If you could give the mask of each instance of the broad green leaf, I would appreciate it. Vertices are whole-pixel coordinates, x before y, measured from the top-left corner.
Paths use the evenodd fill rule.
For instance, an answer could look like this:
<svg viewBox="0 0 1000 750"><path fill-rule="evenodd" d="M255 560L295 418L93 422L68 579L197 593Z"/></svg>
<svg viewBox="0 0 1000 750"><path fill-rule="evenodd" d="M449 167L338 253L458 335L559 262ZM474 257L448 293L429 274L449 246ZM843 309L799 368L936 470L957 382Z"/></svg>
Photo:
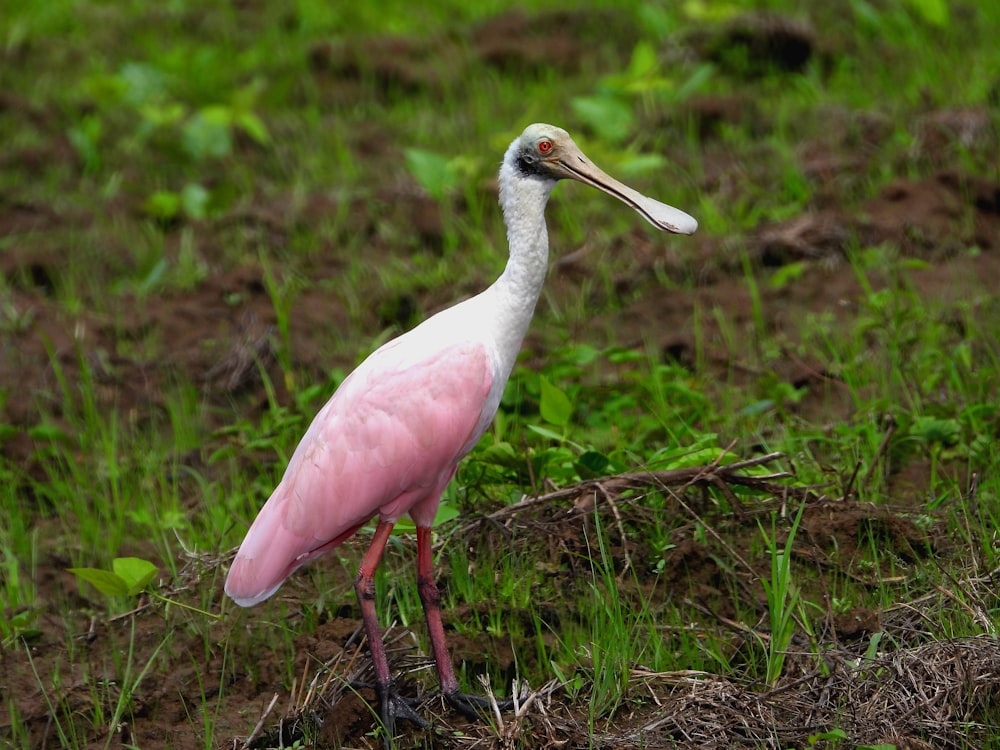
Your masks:
<svg viewBox="0 0 1000 750"><path fill-rule="evenodd" d="M437 526L452 520L460 516L460 511L454 506L449 503L442 503L439 507L434 520L434 525Z"/></svg>
<svg viewBox="0 0 1000 750"><path fill-rule="evenodd" d="M631 132L634 122L634 118L630 106L618 97L606 95L604 96L580 97L572 98L571 105L574 113L585 122L604 140L614 143L620 143L627 139Z"/></svg>
<svg viewBox="0 0 1000 750"><path fill-rule="evenodd" d="M150 103L162 100L167 96L169 79L162 71L150 64L139 62L126 62L120 68L116 78L123 99L135 108L139 108Z"/></svg>
<svg viewBox="0 0 1000 750"><path fill-rule="evenodd" d="M878 655L878 649L885 635L883 630L872 635L868 646L865 652L865 659L874 660Z"/></svg>
<svg viewBox="0 0 1000 750"><path fill-rule="evenodd" d="M810 735L809 740L810 745L811 745L820 740L845 740L849 738L847 734L842 728L835 728L831 730L814 735Z"/></svg>
<svg viewBox="0 0 1000 750"><path fill-rule="evenodd" d="M573 411L573 407L571 401L563 391L551 383L543 376L539 375L540 391L540 412L543 419L550 424L563 427L568 424Z"/></svg>
<svg viewBox="0 0 1000 750"><path fill-rule="evenodd" d="M575 365L582 366L590 364L602 356L602 351L588 344L578 344L566 350L564 356Z"/></svg>
<svg viewBox="0 0 1000 750"><path fill-rule="evenodd" d="M128 584L119 576L109 571L93 568L71 568L67 570L79 578L89 583L102 593L108 596L127 596L129 592Z"/></svg>
<svg viewBox="0 0 1000 750"><path fill-rule="evenodd" d="M433 523L435 528L460 516L460 511L450 503L442 502L438 508ZM392 534L413 533L417 527L409 517L402 517L397 522L393 529Z"/></svg>
<svg viewBox="0 0 1000 750"><path fill-rule="evenodd" d="M161 103L157 102L144 105L138 110L144 121L140 131L140 135L148 135L154 128L174 125L182 120L187 112L182 104L175 102L169 102Z"/></svg>
<svg viewBox="0 0 1000 750"><path fill-rule="evenodd" d="M524 458L514 449L513 445L506 441L502 441L490 445L481 451L477 453L477 457L485 462L495 464L507 468L519 466L523 464Z"/></svg>
<svg viewBox="0 0 1000 750"><path fill-rule="evenodd" d="M231 135L232 115L228 108L215 105L203 108L194 114L182 127L182 140L185 150L198 162L210 157L221 158L228 156L232 150L232 139Z"/></svg>
<svg viewBox="0 0 1000 750"><path fill-rule="evenodd" d="M627 71L628 75L634 78L641 78L652 74L658 69L658 62L656 52L652 44L647 41L640 41L633 49L631 60Z"/></svg>
<svg viewBox="0 0 1000 750"><path fill-rule="evenodd" d="M204 219L207 214L207 208L210 197L209 191L201 185L197 183L187 183L183 189L180 196L180 202L183 208L184 214L193 219Z"/></svg>
<svg viewBox="0 0 1000 750"><path fill-rule="evenodd" d="M180 195L176 192L165 190L157 190L146 200L143 207L146 214L156 219L163 220L170 220L177 217L182 207L182 200Z"/></svg>
<svg viewBox="0 0 1000 750"><path fill-rule="evenodd" d="M407 169L417 182L435 199L439 200L457 185L457 177L449 159L438 154L420 149L411 148L405 150L404 155Z"/></svg>
<svg viewBox="0 0 1000 750"><path fill-rule="evenodd" d="M638 10L638 18L646 31L655 38L664 39L670 36L675 31L677 24L670 11L660 6L649 3L643 3Z"/></svg>
<svg viewBox="0 0 1000 750"><path fill-rule="evenodd" d="M773 399L762 399L749 403L739 410L739 415L744 416L758 416L771 410L777 407Z"/></svg>
<svg viewBox="0 0 1000 750"><path fill-rule="evenodd" d="M130 596L135 596L144 589L158 573L158 568L152 563L144 559L133 557L126 557L122 558L115 558L112 563L112 567L116 575L125 582Z"/></svg>
<svg viewBox="0 0 1000 750"><path fill-rule="evenodd" d="M563 441L563 436L560 434L550 429L537 425L527 425L527 429L547 439L559 442Z"/></svg>
<svg viewBox="0 0 1000 750"><path fill-rule="evenodd" d="M769 280L770 287L778 289L783 288L791 282L798 280L802 276L806 269L806 264L802 261L797 261L779 267L771 276Z"/></svg>
<svg viewBox="0 0 1000 750"><path fill-rule="evenodd" d="M910 430L911 435L927 443L937 443L948 446L958 443L961 435L961 427L956 419L943 419L927 416L921 416L914 420Z"/></svg>
<svg viewBox="0 0 1000 750"><path fill-rule="evenodd" d="M613 364L617 365L643 361L647 355L634 349L616 349L608 351L608 361Z"/></svg>
<svg viewBox="0 0 1000 750"><path fill-rule="evenodd" d="M683 101L705 87L714 76L715 72L715 66L710 63L702 63L696 67L692 73L677 87L674 93L674 99L677 101Z"/></svg>
<svg viewBox="0 0 1000 750"><path fill-rule="evenodd" d="M12 636L26 641L32 641L40 637L42 633L34 624L38 614L37 610L27 609L10 616L6 623L0 622L0 630L9 641Z"/></svg>
<svg viewBox="0 0 1000 750"><path fill-rule="evenodd" d="M587 479L601 476L606 474L611 462L607 456L599 452L590 450L583 453L576 461L574 465L581 477Z"/></svg>
<svg viewBox="0 0 1000 750"><path fill-rule="evenodd" d="M257 115L252 112L243 111L239 113L236 118L237 125L258 144L265 145L269 142L270 138L269 133L264 123Z"/></svg>
<svg viewBox="0 0 1000 750"><path fill-rule="evenodd" d="M664 469L675 469L706 465L717 461L723 465L730 462L735 459L730 454L726 454L720 462L719 458L722 451L720 448L713 446L689 450L677 455L663 464Z"/></svg>
<svg viewBox="0 0 1000 750"><path fill-rule="evenodd" d="M909 4L917 11L924 21L940 28L946 28L950 23L950 12L947 0L909 0Z"/></svg>

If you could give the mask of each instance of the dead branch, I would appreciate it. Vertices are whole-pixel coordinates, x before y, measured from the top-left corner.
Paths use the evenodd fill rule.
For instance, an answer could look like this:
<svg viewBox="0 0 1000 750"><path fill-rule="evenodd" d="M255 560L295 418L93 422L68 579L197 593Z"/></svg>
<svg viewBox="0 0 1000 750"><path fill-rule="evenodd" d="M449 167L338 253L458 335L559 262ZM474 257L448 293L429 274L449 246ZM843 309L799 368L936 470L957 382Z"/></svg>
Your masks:
<svg viewBox="0 0 1000 750"><path fill-rule="evenodd" d="M726 487L730 496L732 486L738 486L778 496L791 497L802 500L822 500L815 487L794 487L779 482L794 477L790 472L779 471L768 474L745 474L745 470L766 465L784 457L779 451L727 464L714 463L706 465L663 470L644 470L584 480L566 487L531 497L470 521L460 529L460 533L486 522L496 522L544 503L577 498L588 495L618 497L629 491L653 489L700 487Z"/></svg>

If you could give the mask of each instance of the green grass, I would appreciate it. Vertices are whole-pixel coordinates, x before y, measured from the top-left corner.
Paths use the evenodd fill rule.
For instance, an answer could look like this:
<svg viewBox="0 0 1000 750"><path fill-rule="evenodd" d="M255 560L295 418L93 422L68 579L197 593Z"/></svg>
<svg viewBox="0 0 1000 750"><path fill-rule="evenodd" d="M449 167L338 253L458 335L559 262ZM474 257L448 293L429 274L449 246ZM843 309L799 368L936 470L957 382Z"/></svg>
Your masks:
<svg viewBox="0 0 1000 750"><path fill-rule="evenodd" d="M0 236L0 254L38 256L42 271L23 264L0 279L0 331L12 353L27 337L41 342L29 418L1 427L0 501L0 637L11 658L33 659L30 644L66 642L64 671L34 672L60 747L111 746L165 658L220 664L221 676L200 673L186 700L188 726L211 747L252 728L256 715L233 727L224 707L236 679L274 680L286 691L301 678L302 638L337 616L356 617L350 581L359 550L345 546L337 562L298 574L293 599L241 614L221 596L222 554L236 545L318 407L359 358L407 324L486 285L504 265L504 230L490 185L503 149L524 124L541 119L565 125L597 164L700 218L696 238L660 241L630 212L582 186L560 186L548 212L554 255L587 247L579 269L555 270L533 327L532 352L515 371L493 429L461 467L445 501L467 520L547 489L606 474L708 464L735 440L734 455L782 450L800 485L820 485L878 505L903 506L900 517L950 538L963 553L901 560L873 519L861 527L853 566L871 577L817 573L788 552L802 536L793 502L779 518L748 493L737 496L752 520L735 524L731 496L710 488L697 522L682 513L667 492L625 496L622 528L606 508L593 512L563 559L543 560L515 533L508 548L471 549L452 523L440 527L437 565L449 607L469 613L454 629L477 644L490 639L513 648L519 674L536 686L558 675L593 729L645 702L632 671L700 669L767 686L778 683L793 634L803 635L820 659L824 618L860 607L882 610L947 587L965 606L934 609L923 624L932 639L997 631L997 603L954 583L997 567L1000 310L991 287L969 283L970 296L921 293L932 266L892 245L853 244L845 259L859 291L842 309L814 310L775 326L782 293L827 272L820 260L762 269L752 251L755 230L814 211L831 195L852 216L894 179L932 176L943 166L920 148L920 117L928 108L982 107L995 125L1000 13L991 3L956 7L940 18L931 2L884 8L859 0L805 10L781 1L765 7L810 19L832 51L817 55L802 74L743 75L752 61L676 55L674 47L720 28L753 3L660 5L587 0L586 7L618 19L606 35L580 30L587 52L577 64L504 71L468 54L471 28L511 6L505 3L361 4L349 9L312 1L246 8L179 1L152 9L146 3L18 2L0 18L0 90L15 93L0 111L0 139L12 156L0 170L0 210L33 206L53 226ZM238 283L220 285L219 318L251 301L274 324L266 333L276 362L252 361L249 389L219 395L191 364L219 342L207 341L187 359L144 312L163 301L182 301L241 268L261 282L261 293ZM678 542L697 541L725 574L747 574L712 534L752 539L744 553L756 561L772 639L739 649L731 632L705 620L658 579ZM362 69L353 80L332 82L316 61L326 48L390 34L434 43L465 61L450 79L444 62L412 90ZM152 586L184 604L224 616L224 625L169 603L149 605L164 626L156 642L135 643L135 600L40 576L39 569L103 568L125 555L153 560L161 571ZM692 352L681 362L657 350L661 330L622 342L620 323L635 304L663 294L690 301ZM424 635L408 537L399 536L379 573L379 616ZM757 112L703 140L684 108L696 97L746 96ZM438 243L416 238L399 187L432 194L442 214ZM803 169L803 143L866 156L826 184ZM750 301L748 318L694 294L702 273L730 280ZM994 141L960 148L944 166L998 181ZM97 661L73 643L92 616L115 645ZM793 385L778 369L791 358L823 368L826 378ZM761 625L745 591L722 589L735 616L748 629ZM332 318L301 323L296 313L309 294L328 300ZM126 395L124 379L155 377L162 397L145 401ZM17 704L8 703L11 746L32 746ZM958 258L976 257L971 220L954 228ZM921 480L913 491L893 483L894 471L917 465ZM62 692L71 673L90 698L84 711ZM278 654L279 676L257 674L256 653ZM634 257L649 241L675 261ZM19 439L32 446L23 465L10 458ZM505 680L493 654L486 661L494 687ZM870 124L886 131L875 149L864 141ZM620 569L623 530L633 568ZM527 12L562 7L535 1Z"/></svg>

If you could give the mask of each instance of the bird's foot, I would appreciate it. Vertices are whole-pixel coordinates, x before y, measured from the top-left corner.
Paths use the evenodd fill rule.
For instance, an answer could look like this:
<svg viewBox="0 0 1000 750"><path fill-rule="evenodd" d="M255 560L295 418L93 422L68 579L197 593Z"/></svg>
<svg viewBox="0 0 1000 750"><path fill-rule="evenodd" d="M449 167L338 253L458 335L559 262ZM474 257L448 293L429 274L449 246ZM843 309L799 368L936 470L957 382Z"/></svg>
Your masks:
<svg viewBox="0 0 1000 750"><path fill-rule="evenodd" d="M389 738L394 736L396 720L408 721L422 729L430 729L430 724L413 709L422 702L420 698L409 698L400 694L394 683L383 686L367 683L353 682L349 684L354 690L367 689L373 689L376 694L376 700L378 704L379 717Z"/></svg>
<svg viewBox="0 0 1000 750"><path fill-rule="evenodd" d="M473 721L480 721L489 716L495 707L500 710L508 710L513 708L513 699L499 699L473 694L463 693L456 690L451 692L444 692L443 696L447 703L466 718Z"/></svg>
<svg viewBox="0 0 1000 750"><path fill-rule="evenodd" d="M413 709L420 703L420 699L411 699L400 695L394 684L390 683L389 685L383 686L376 685L376 694L379 705L379 715L387 733L391 738L394 734L396 720L408 721L423 729L428 729L430 724Z"/></svg>

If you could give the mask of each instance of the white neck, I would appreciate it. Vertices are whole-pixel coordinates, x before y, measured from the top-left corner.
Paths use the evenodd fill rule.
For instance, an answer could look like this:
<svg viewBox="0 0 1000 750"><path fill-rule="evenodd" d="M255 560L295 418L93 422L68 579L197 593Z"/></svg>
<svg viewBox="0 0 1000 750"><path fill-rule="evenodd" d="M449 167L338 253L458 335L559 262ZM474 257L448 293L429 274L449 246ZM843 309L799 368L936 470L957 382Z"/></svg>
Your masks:
<svg viewBox="0 0 1000 750"><path fill-rule="evenodd" d="M503 359L512 367L532 317L546 274L548 262L548 237L544 214L547 201L556 181L522 175L514 164L513 152L516 146L512 144L505 157L499 176L499 198L507 229L509 248L509 258L504 271L484 295L491 297L497 317L498 348Z"/></svg>

